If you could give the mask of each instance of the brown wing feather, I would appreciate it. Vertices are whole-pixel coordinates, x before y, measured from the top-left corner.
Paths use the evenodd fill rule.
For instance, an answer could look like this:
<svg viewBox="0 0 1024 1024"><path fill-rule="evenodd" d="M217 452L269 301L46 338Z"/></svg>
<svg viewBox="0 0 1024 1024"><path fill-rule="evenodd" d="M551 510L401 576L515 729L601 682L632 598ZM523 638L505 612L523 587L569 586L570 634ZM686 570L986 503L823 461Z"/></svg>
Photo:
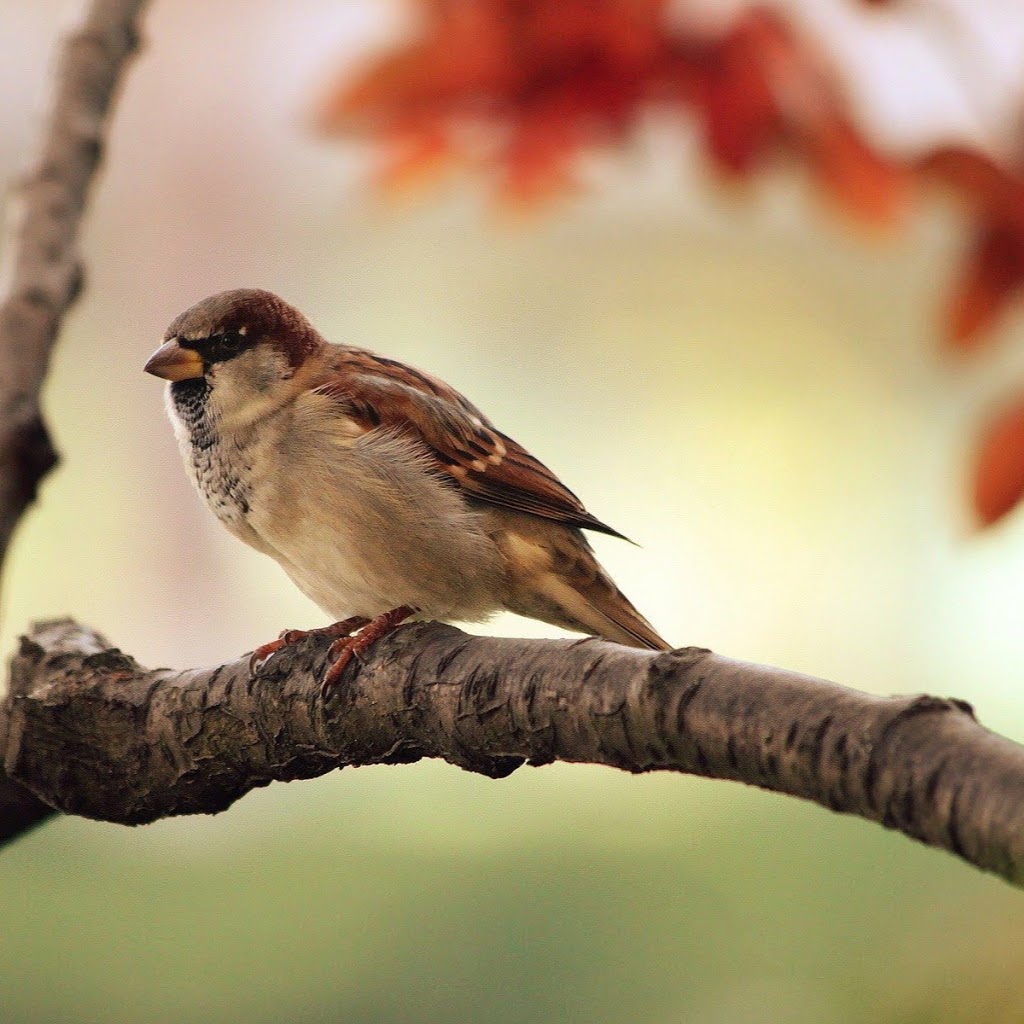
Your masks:
<svg viewBox="0 0 1024 1024"><path fill-rule="evenodd" d="M576 496L555 477L553 473L516 442L499 431L466 398L440 380L404 364L359 349L341 349L334 363L335 376L314 390L344 403L347 414L368 429L385 428L407 434L420 441L441 472L473 498L572 526L629 539L591 515Z"/></svg>

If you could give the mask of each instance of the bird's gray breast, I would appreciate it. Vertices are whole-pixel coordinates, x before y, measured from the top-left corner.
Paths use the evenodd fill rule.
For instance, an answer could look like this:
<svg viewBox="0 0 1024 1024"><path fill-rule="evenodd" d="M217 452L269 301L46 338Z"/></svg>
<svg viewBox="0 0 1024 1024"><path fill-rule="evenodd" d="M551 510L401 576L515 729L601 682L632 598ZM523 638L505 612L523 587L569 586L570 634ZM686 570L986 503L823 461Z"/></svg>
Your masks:
<svg viewBox="0 0 1024 1024"><path fill-rule="evenodd" d="M219 520L236 531L246 526L250 510L252 487L245 477L249 464L238 438L225 438L218 429L216 417L212 414L208 400L211 388L202 377L173 383L170 387L170 402L187 469L195 485Z"/></svg>

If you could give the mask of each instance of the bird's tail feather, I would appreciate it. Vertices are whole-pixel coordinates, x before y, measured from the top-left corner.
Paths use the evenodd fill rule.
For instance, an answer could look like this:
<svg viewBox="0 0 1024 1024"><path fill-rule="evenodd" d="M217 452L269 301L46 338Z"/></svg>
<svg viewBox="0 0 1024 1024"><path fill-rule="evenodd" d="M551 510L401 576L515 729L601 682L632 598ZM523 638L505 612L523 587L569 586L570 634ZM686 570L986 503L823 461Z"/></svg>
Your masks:
<svg viewBox="0 0 1024 1024"><path fill-rule="evenodd" d="M500 544L511 572L506 607L514 612L572 630L606 638L629 646L663 651L673 649L624 595L601 566L579 531L553 528L549 523L535 523L525 518L514 530L505 529L500 536Z"/></svg>
<svg viewBox="0 0 1024 1024"><path fill-rule="evenodd" d="M601 572L603 579L597 580L595 584L577 592L578 597L582 597L587 607L581 608L578 600L574 602L576 616L585 627L586 631L629 646L663 651L672 649L672 645L666 642L617 587L606 574Z"/></svg>
<svg viewBox="0 0 1024 1024"><path fill-rule="evenodd" d="M602 630L600 634L627 645L663 651L672 649L672 645L665 641L624 595L616 588L617 600L605 603L604 607L595 606L595 610L612 624L620 635L612 635Z"/></svg>

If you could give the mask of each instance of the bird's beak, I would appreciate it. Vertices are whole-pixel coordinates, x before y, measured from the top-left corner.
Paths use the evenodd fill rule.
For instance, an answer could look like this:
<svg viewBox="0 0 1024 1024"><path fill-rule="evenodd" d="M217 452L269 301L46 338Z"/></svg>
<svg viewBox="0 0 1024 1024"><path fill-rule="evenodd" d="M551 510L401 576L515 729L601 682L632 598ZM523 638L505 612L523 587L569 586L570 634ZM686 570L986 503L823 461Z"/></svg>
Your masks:
<svg viewBox="0 0 1024 1024"><path fill-rule="evenodd" d="M144 371L172 382L201 377L204 373L203 360L196 351L181 346L173 338L159 347L151 356L144 367Z"/></svg>

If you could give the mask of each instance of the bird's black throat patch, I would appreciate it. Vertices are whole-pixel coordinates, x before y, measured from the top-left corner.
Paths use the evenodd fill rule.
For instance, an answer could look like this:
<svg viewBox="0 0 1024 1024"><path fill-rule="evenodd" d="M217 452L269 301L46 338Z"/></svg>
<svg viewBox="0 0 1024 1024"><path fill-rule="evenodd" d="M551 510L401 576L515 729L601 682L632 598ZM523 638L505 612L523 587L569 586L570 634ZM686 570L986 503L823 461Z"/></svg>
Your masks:
<svg viewBox="0 0 1024 1024"><path fill-rule="evenodd" d="M208 406L208 399L212 389L206 378L201 377L175 382L170 385L170 392L176 415L187 432L191 450L188 458L193 478L198 488L218 518L230 528L245 520L250 510L250 487L238 476L237 451L230 455L226 455Z"/></svg>
<svg viewBox="0 0 1024 1024"><path fill-rule="evenodd" d="M208 414L207 403L211 388L205 377L198 377L174 382L169 387L176 414L187 429L193 445L203 449L207 448L213 443Z"/></svg>

